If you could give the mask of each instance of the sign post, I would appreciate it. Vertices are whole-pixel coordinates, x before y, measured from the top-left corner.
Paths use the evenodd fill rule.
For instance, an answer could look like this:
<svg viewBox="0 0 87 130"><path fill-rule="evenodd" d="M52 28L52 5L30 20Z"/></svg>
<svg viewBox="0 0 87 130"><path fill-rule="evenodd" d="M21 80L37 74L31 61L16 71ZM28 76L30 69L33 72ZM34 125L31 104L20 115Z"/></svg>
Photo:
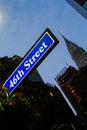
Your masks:
<svg viewBox="0 0 87 130"><path fill-rule="evenodd" d="M51 51L59 42L58 40L48 28L47 28L41 36L32 47L27 53L24 57L20 64L18 66L14 71L9 77L3 85L4 87L8 89L8 94L6 95L10 95L13 91L21 82L27 75L28 74L32 72L43 60Z"/></svg>

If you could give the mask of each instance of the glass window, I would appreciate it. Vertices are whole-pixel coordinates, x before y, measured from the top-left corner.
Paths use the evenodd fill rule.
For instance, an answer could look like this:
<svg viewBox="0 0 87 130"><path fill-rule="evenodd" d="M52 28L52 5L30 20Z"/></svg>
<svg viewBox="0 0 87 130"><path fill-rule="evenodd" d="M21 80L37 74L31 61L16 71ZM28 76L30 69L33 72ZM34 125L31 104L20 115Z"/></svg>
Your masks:
<svg viewBox="0 0 87 130"><path fill-rule="evenodd" d="M83 8L87 10L87 0L74 0L79 4L83 7Z"/></svg>
<svg viewBox="0 0 87 130"><path fill-rule="evenodd" d="M75 0L78 4L83 5L85 1L87 1L87 0L79 0Z"/></svg>
<svg viewBox="0 0 87 130"><path fill-rule="evenodd" d="M83 8L87 10L87 1L82 5L83 7Z"/></svg>

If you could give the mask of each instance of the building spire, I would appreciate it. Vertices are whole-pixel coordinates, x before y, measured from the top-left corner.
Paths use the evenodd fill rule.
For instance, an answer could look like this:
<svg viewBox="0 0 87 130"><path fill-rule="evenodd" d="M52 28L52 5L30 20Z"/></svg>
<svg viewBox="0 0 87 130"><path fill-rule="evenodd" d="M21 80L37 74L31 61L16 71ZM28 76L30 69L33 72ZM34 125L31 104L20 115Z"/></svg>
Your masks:
<svg viewBox="0 0 87 130"><path fill-rule="evenodd" d="M66 44L66 46L71 56L71 57L78 67L79 68L81 68L87 66L87 52L85 50L74 43L70 41L64 36L60 33Z"/></svg>

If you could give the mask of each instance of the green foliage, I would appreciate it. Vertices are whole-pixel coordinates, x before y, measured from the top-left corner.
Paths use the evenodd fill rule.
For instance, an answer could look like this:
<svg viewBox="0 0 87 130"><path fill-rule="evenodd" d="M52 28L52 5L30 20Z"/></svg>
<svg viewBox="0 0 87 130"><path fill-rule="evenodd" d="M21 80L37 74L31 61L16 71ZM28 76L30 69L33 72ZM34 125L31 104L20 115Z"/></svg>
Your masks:
<svg viewBox="0 0 87 130"><path fill-rule="evenodd" d="M6 97L6 94L7 90L5 90L5 89L1 84L0 87L0 110L3 110L13 108L15 107L15 109L24 109L22 108L27 109L30 107L30 103L29 98L24 97L23 93L22 92L18 92L10 95L11 96Z"/></svg>

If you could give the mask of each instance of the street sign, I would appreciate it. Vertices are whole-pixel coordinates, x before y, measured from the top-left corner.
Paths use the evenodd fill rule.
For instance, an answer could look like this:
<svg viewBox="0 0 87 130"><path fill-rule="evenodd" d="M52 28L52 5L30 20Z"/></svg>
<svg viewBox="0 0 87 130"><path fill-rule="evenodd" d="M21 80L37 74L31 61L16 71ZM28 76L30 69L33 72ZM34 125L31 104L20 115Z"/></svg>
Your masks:
<svg viewBox="0 0 87 130"><path fill-rule="evenodd" d="M47 28L41 36L32 47L27 53L24 57L20 64L18 66L6 81L3 85L4 87L8 89L8 93L7 95L11 94L13 91L21 82L27 75L28 74L32 72L43 60L51 51L59 42L58 40L51 31Z"/></svg>

